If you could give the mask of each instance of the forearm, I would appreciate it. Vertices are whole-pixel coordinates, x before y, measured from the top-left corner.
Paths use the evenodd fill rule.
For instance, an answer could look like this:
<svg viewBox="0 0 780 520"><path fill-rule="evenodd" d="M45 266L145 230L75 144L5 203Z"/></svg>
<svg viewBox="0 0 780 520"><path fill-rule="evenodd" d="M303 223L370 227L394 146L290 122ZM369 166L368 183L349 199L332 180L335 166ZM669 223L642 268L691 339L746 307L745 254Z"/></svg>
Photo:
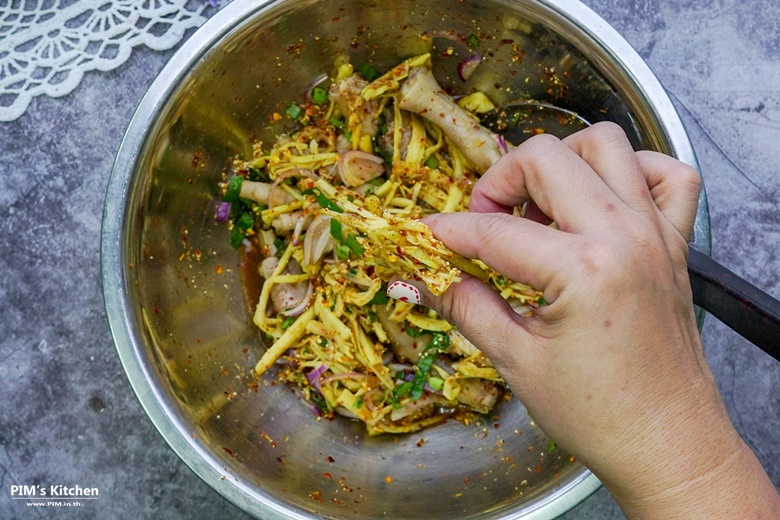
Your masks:
<svg viewBox="0 0 780 520"><path fill-rule="evenodd" d="M666 520L681 519L691 520L700 519L775 519L780 511L780 499L776 490L753 453L745 444L741 443L739 450L712 470L657 495L638 498L629 498L616 495L616 500L629 519L662 519Z"/></svg>
<svg viewBox="0 0 780 520"><path fill-rule="evenodd" d="M731 423L712 382L700 381L701 386L693 382L690 394L696 397L683 415L678 411L665 418L659 417L661 424L648 425L654 440L641 439L642 453L632 455L633 464L621 461L626 467L619 469L612 468L612 475L605 475L602 480L629 519L724 519L728 518L775 519L780 512L780 496L754 454L739 436Z"/></svg>

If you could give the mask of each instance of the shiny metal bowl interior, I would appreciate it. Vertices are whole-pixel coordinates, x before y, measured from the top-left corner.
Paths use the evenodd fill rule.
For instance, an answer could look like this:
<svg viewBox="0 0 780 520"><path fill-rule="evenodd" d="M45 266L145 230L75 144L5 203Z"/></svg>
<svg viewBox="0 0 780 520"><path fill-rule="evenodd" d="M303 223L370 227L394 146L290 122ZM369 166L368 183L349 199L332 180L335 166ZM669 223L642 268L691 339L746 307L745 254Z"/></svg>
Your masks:
<svg viewBox="0 0 780 520"><path fill-rule="evenodd" d="M151 87L131 123L117 157L106 199L102 245L104 294L112 331L124 368L144 408L168 443L199 476L239 507L262 518L551 518L568 510L600 486L595 477L561 450L548 451L548 442L516 400L502 404L494 415L469 426L454 422L406 436L367 438L361 426L347 420L317 421L292 390L281 385L252 384L251 370L263 347L249 317L241 289L235 251L228 246L226 227L213 219L218 180L234 156L248 155L252 139L267 140L285 124L271 124L269 117L285 101L297 99L313 77L330 71L335 55L348 52L354 64L369 61L380 70L433 45L436 53L453 43L433 35L437 31L481 35L486 59L466 85L452 77L455 61L440 57L436 72L442 83L462 92L478 86L499 102L525 96L565 106L593 121L613 120L625 127L637 148L661 150L695 166L693 151L678 116L657 80L629 45L588 8L573 0L410 1L302 0L257 2L237 0L224 8L182 46ZM697 220L695 243L709 252L709 221L704 196ZM513 60L513 43L522 51L521 59Z"/></svg>

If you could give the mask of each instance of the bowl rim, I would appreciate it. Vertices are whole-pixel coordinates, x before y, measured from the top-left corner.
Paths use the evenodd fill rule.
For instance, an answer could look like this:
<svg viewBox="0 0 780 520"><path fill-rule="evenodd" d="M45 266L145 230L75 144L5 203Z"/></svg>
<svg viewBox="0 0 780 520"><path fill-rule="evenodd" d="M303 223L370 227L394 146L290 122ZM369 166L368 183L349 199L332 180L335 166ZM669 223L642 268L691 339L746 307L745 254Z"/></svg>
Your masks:
<svg viewBox="0 0 780 520"><path fill-rule="evenodd" d="M122 233L126 226L127 188L131 183L136 163L150 133L151 125L164 108L176 85L201 58L220 40L249 19L283 0L235 0L218 11L185 41L159 73L137 107L119 147L107 187L102 220L100 254L103 297L110 330L124 371L143 409L165 441L191 470L219 494L247 513L267 519L305 519L309 517L292 508L266 500L249 486L227 472L199 441L189 434L177 412L166 400L163 392L151 384L154 380L142 349L142 342L134 327L133 309L128 297L125 259L126 245ZM576 27L596 45L600 46L631 80L637 90L652 106L666 132L672 152L678 159L698 169L698 163L691 143L671 99L647 64L622 36L602 18L578 0L533 0L542 7L555 12ZM585 468L581 475L562 488L565 492L546 497L521 517L536 520L552 519L572 509L600 488L602 483ZM704 189L699 204L703 204L705 220L697 223L705 241L705 253L710 254L709 216ZM514 512L506 518L519 518Z"/></svg>

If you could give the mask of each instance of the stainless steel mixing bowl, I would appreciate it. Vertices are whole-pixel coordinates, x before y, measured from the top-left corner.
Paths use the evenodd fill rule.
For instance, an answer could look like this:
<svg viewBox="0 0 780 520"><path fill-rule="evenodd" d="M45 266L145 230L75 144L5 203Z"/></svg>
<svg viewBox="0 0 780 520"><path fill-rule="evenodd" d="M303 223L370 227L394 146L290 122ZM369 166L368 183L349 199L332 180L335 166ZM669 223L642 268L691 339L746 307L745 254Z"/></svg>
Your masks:
<svg viewBox="0 0 780 520"><path fill-rule="evenodd" d="M263 348L246 310L235 253L228 244L226 227L214 220L219 178L235 155L248 155L253 138L267 141L287 123L271 123L271 113L284 111L280 103L301 97L312 78L330 71L336 54L347 53L354 64L368 62L382 70L415 53L433 48L440 81L461 93L478 86L498 102L526 96L574 110L592 121L613 120L625 127L636 147L661 150L695 166L695 158L683 126L660 84L630 46L601 19L575 0L411 1L328 0L236 1L222 9L182 46L149 89L129 127L117 157L106 198L102 244L104 295L112 333L126 373L146 412L172 448L208 485L243 509L262 518L444 518L449 519L552 518L568 510L600 486L596 478L561 450L553 450L516 400L500 405L495 414L471 426L453 422L406 436L368 438L360 425L345 419L318 421L289 387L252 382L251 371ZM453 76L458 52L464 51L451 36L479 35L485 60L466 84ZM694 239L700 249L709 250L707 203L702 198ZM456 57L441 56L452 46Z"/></svg>

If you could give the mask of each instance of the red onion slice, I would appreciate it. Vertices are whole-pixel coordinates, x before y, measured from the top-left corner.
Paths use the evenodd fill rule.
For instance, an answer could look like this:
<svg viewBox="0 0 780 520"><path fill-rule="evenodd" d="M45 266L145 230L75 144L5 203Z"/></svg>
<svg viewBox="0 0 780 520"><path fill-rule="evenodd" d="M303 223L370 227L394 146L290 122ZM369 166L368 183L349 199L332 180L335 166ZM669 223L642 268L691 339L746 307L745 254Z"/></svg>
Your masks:
<svg viewBox="0 0 780 520"><path fill-rule="evenodd" d="M337 164L340 178L345 185L349 187L355 187L382 175L385 171L384 159L373 154L358 150L350 150L340 154Z"/></svg>
<svg viewBox="0 0 780 520"><path fill-rule="evenodd" d="M303 231L306 230L309 225L314 218L312 214L308 214L303 216L296 222L292 238L293 244L296 246L300 245L300 237Z"/></svg>
<svg viewBox="0 0 780 520"><path fill-rule="evenodd" d="M303 262L306 267L319 261L328 250L333 248L334 244L333 240L330 234L330 221L331 217L327 215L318 215L309 226L303 241Z"/></svg>
<svg viewBox="0 0 780 520"><path fill-rule="evenodd" d="M322 374L326 371L328 367L324 364L306 374L307 379L310 385L311 385L316 389L318 393L322 394L321 385L320 383Z"/></svg>
<svg viewBox="0 0 780 520"><path fill-rule="evenodd" d="M501 150L503 155L507 154L509 150L506 141L502 135L495 134L495 139Z"/></svg>
<svg viewBox="0 0 780 520"><path fill-rule="evenodd" d="M481 62L483 58L481 54L476 54L467 57L459 63L457 69L459 77L464 82L468 80L472 75Z"/></svg>
<svg viewBox="0 0 780 520"><path fill-rule="evenodd" d="M321 385L331 381L345 379L361 379L366 378L369 376L366 374L355 372L347 372L339 374L333 374L324 378L320 381Z"/></svg>
<svg viewBox="0 0 780 520"><path fill-rule="evenodd" d="M215 214L217 222L223 222L227 220L230 214L231 208L231 203L227 202L221 202L217 207Z"/></svg>
<svg viewBox="0 0 780 520"><path fill-rule="evenodd" d="M313 293L313 284L309 282L306 294L299 305L291 309L288 309L278 313L283 316L289 316L294 317L302 314L304 310L308 307L311 297Z"/></svg>

